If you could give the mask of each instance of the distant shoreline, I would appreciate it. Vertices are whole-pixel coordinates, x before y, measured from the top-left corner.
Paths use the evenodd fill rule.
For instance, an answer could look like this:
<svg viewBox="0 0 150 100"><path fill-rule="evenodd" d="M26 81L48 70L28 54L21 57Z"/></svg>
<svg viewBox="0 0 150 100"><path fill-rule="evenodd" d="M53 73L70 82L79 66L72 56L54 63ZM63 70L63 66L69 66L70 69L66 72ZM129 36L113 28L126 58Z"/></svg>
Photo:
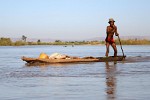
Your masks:
<svg viewBox="0 0 150 100"><path fill-rule="evenodd" d="M60 45L65 46L72 45L70 46L83 45L90 45L88 46L93 45L105 45L105 41L96 41L98 40L92 41L63 41L57 40L53 42L43 42L39 40L36 42L30 42L22 40L17 41L15 42L11 42L13 41L9 38L0 38L0 46L21 46L32 45L30 46L34 45L32 46L37 45ZM121 40L122 45L150 45L150 40L144 39L140 40L136 39L130 39L126 40ZM120 44L117 38L115 41L115 42L118 46Z"/></svg>

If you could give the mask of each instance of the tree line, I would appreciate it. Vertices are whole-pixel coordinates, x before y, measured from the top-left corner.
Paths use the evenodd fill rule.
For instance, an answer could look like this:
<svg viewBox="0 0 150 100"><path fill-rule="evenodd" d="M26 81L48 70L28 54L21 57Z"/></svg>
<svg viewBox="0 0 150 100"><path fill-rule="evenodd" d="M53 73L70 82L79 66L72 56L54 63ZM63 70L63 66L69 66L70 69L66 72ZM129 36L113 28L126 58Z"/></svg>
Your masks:
<svg viewBox="0 0 150 100"><path fill-rule="evenodd" d="M0 46L16 46L31 45L101 45L99 44L104 45L105 43L105 41L66 41L56 40L53 42L43 42L39 39L38 38L37 42L28 42L26 41L27 37L23 35L21 39L21 40L16 41L14 42L9 38L0 38ZM144 40L133 39L130 39L126 40L121 40L122 45L150 45L150 40L142 39ZM119 45L119 43L118 39L114 41L117 43L115 44Z"/></svg>

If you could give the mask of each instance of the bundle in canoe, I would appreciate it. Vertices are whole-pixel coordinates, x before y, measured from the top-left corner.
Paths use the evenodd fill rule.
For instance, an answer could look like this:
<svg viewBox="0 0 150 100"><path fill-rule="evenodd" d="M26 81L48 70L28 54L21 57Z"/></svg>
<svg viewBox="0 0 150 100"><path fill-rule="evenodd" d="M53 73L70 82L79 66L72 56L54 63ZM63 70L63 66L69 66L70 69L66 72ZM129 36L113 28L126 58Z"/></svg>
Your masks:
<svg viewBox="0 0 150 100"><path fill-rule="evenodd" d="M124 60L126 56L118 56L116 57L110 56L108 57L90 57L76 58L72 59L74 58L70 59L51 59L37 58L23 57L22 56L22 60L27 62L28 64L43 63L47 64L62 63L75 63L80 62L78 63L83 62L105 62L116 61L120 61Z"/></svg>

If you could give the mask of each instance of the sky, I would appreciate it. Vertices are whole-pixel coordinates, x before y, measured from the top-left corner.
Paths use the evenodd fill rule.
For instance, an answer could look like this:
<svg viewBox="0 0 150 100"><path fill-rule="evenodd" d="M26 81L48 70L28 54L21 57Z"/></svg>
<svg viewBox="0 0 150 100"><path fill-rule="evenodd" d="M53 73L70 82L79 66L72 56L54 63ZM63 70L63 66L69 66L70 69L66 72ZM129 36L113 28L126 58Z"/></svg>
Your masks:
<svg viewBox="0 0 150 100"><path fill-rule="evenodd" d="M150 0L0 0L0 37L4 37L17 38L22 37L23 34L29 38L40 38L63 39L88 39L96 37L106 37L106 28L109 24L108 23L108 18L114 18L115 24L118 28L118 33L122 36L150 36L150 25L149 27L150 19Z"/></svg>

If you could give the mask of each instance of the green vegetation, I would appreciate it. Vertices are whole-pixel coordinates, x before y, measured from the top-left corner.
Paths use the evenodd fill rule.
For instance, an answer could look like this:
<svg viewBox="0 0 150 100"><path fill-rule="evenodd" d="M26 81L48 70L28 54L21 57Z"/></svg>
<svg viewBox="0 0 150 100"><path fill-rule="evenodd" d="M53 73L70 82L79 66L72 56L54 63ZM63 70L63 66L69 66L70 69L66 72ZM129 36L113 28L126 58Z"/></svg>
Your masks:
<svg viewBox="0 0 150 100"><path fill-rule="evenodd" d="M27 37L23 35L22 34L22 39L25 43L27 38Z"/></svg>
<svg viewBox="0 0 150 100"><path fill-rule="evenodd" d="M13 42L12 45L15 46L20 46L27 45L27 43L23 41L19 40L20 41Z"/></svg>
<svg viewBox="0 0 150 100"><path fill-rule="evenodd" d="M26 42L26 39L24 39L14 42L12 42L10 38L0 38L0 46L17 46L32 45L104 45L105 43L105 41L65 41L57 40L53 42L42 42L39 38L39 40L36 41L38 42ZM144 40L133 39L135 40L131 39L127 39L129 40L121 40L122 45L150 45L150 40L142 39ZM115 41L118 46L119 44L119 43L118 39Z"/></svg>
<svg viewBox="0 0 150 100"><path fill-rule="evenodd" d="M126 40L121 40L122 45L150 45L150 40L143 39L141 40L133 39L130 39ZM118 40L114 41L117 43L115 44L119 44L119 41Z"/></svg>
<svg viewBox="0 0 150 100"><path fill-rule="evenodd" d="M21 41L12 42L10 38L0 38L0 46L18 46L27 45L27 43L23 41L19 40Z"/></svg>
<svg viewBox="0 0 150 100"><path fill-rule="evenodd" d="M10 38L0 38L0 46L11 46L12 44L12 42Z"/></svg>

